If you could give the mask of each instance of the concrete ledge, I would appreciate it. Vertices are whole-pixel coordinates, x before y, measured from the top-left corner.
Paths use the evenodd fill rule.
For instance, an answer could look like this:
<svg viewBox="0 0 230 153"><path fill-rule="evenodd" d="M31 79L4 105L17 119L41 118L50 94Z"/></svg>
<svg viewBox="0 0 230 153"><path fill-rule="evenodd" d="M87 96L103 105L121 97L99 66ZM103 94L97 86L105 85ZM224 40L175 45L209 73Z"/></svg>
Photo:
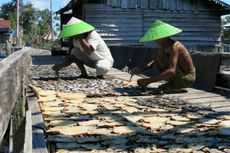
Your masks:
<svg viewBox="0 0 230 153"><path fill-rule="evenodd" d="M29 48L24 48L18 51L17 51L1 61L0 64L0 82L1 86L0 91L0 122L0 141L2 140L3 136L6 131L10 118L10 116L16 101L19 95L19 94L24 86L24 80L27 75L26 74L30 66L31 60L29 52Z"/></svg>

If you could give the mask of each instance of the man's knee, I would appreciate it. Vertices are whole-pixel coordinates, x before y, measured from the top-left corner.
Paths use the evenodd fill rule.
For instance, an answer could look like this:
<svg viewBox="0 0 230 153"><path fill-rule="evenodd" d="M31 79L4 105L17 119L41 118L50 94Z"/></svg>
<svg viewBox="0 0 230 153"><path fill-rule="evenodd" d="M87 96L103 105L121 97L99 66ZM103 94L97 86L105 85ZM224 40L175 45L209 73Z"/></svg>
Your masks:
<svg viewBox="0 0 230 153"><path fill-rule="evenodd" d="M71 62L75 62L77 58L73 55L68 55L66 58L67 60Z"/></svg>
<svg viewBox="0 0 230 153"><path fill-rule="evenodd" d="M104 60L102 60L98 62L97 63L95 67L97 72L97 75L104 75L109 72L109 71L112 66L112 62L110 61Z"/></svg>
<svg viewBox="0 0 230 153"><path fill-rule="evenodd" d="M96 64L96 72L98 76L107 74L108 73L110 68L105 66L97 66Z"/></svg>

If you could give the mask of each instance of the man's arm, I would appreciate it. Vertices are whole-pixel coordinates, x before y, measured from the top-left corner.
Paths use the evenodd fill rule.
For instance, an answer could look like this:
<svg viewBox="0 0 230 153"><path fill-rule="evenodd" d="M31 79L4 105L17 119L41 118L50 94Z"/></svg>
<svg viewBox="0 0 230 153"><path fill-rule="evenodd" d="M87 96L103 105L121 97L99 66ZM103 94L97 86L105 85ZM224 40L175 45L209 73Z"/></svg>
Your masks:
<svg viewBox="0 0 230 153"><path fill-rule="evenodd" d="M153 69L154 65L154 60L153 60L149 62L144 68L140 69L136 67L132 69L131 68L131 73L132 75L137 74L135 75L140 74L141 74L148 70L149 70Z"/></svg>
<svg viewBox="0 0 230 153"><path fill-rule="evenodd" d="M146 71L150 70L154 68L154 59L148 63L145 67L141 69L141 72L144 73Z"/></svg>
<svg viewBox="0 0 230 153"><path fill-rule="evenodd" d="M80 43L82 47L86 53L87 55L91 55L94 51L94 48L82 37L80 37L78 38Z"/></svg>
<svg viewBox="0 0 230 153"><path fill-rule="evenodd" d="M172 56L170 58L170 67L160 74L158 77L152 78L151 79L152 82L158 82L156 81L166 80L172 77L176 74L176 70L179 54L179 49L177 47L173 47L172 54Z"/></svg>
<svg viewBox="0 0 230 153"><path fill-rule="evenodd" d="M178 60L179 54L179 48L178 48L175 46L173 46L172 56L170 58L170 67L159 75L159 76L151 78L145 79L141 79L137 81L138 85L146 87L148 84L159 81L164 80L166 80L170 78L176 74L176 68Z"/></svg>

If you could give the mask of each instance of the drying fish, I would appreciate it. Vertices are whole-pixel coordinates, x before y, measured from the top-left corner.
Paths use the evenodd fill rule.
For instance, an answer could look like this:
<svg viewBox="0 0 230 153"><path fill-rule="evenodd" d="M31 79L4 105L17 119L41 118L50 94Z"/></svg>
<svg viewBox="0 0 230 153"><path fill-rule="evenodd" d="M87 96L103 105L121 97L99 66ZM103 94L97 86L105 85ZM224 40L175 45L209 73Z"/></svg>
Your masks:
<svg viewBox="0 0 230 153"><path fill-rule="evenodd" d="M80 121L77 123L81 126L95 126L99 124L100 122L100 120L92 120L88 121Z"/></svg>
<svg viewBox="0 0 230 153"><path fill-rule="evenodd" d="M92 111L97 110L97 105L93 104L89 104L83 103L80 105L78 106L83 109L88 111Z"/></svg>
<svg viewBox="0 0 230 153"><path fill-rule="evenodd" d="M82 111L78 108L80 107L72 106L68 106L64 108L63 111L64 113L69 114L76 114L81 112Z"/></svg>
<svg viewBox="0 0 230 153"><path fill-rule="evenodd" d="M125 122L114 121L112 122L107 122L103 121L105 122L99 122L101 123L96 126L101 127L105 127L110 128L120 126L125 125Z"/></svg>
<svg viewBox="0 0 230 153"><path fill-rule="evenodd" d="M163 125L164 127L164 124L162 123L141 123L141 127L142 126L146 128L151 130L152 131L159 131L160 130Z"/></svg>
<svg viewBox="0 0 230 153"><path fill-rule="evenodd" d="M111 76L103 80L95 79L86 79L82 78L74 79L81 72L71 65L69 70L64 70L60 72L60 76L67 78L58 80L50 79L54 76L50 65L35 67L32 70L34 74L31 78L36 78L36 80L31 79L31 88L37 95L47 129L48 142L56 143L56 152L59 153L95 152L93 153L110 152L120 152L124 153L133 152L229 152L229 121L230 117L227 113L219 114L209 109L203 108L198 105L190 104L183 100L177 97L173 98L166 95L154 96L154 89L148 89L143 91L132 82L125 86L126 82L124 80L115 78ZM143 98L139 95L151 95L151 98ZM135 95L139 96L137 99L129 97Z"/></svg>
<svg viewBox="0 0 230 153"><path fill-rule="evenodd" d="M133 129L135 129L135 127L129 126L117 126L119 127L114 127L113 130L113 132L118 134L125 135L133 135L137 132Z"/></svg>
<svg viewBox="0 0 230 153"><path fill-rule="evenodd" d="M54 134L61 134L69 136L78 136L86 134L91 130L95 128L88 126L77 126L69 127L63 126L61 127L54 127L47 130L47 133Z"/></svg>
<svg viewBox="0 0 230 153"><path fill-rule="evenodd" d="M105 128L97 128L92 130L91 130L87 133L90 135L107 135L111 133L113 131L111 129Z"/></svg>
<svg viewBox="0 0 230 153"><path fill-rule="evenodd" d="M152 117L147 117L143 119L144 122L149 123L165 123L169 121L169 119L167 118L159 117L156 116Z"/></svg>
<svg viewBox="0 0 230 153"><path fill-rule="evenodd" d="M143 118L142 116L134 115L126 115L128 116L124 116L127 120L128 121L133 122L137 122L144 119Z"/></svg>
<svg viewBox="0 0 230 153"><path fill-rule="evenodd" d="M48 125L49 126L53 127L53 126L57 127L55 126L73 126L77 125L77 122L76 121L66 120L53 120L49 122Z"/></svg>
<svg viewBox="0 0 230 153"><path fill-rule="evenodd" d="M45 97L40 97L38 98L38 102L53 102L57 100L57 97L54 95L50 95Z"/></svg>
<svg viewBox="0 0 230 153"><path fill-rule="evenodd" d="M222 120L224 121L220 121L219 124L221 126L226 128L230 128L230 120Z"/></svg>
<svg viewBox="0 0 230 153"><path fill-rule="evenodd" d="M60 97L62 99L66 99L70 100L77 99L83 99L87 96L83 93L64 93L58 92L57 95L57 97Z"/></svg>

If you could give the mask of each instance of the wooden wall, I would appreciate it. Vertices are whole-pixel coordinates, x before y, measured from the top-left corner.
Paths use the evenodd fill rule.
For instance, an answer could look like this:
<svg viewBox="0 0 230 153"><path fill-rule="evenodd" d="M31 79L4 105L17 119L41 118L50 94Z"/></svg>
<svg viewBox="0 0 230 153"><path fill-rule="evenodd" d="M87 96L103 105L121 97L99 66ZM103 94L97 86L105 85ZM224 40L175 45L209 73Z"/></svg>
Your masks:
<svg viewBox="0 0 230 153"><path fill-rule="evenodd" d="M0 91L0 142L1 142L6 131L10 120L11 114L16 102L18 99L25 86L24 82L27 75L26 74L31 62L31 59L29 53L29 48L25 48L23 49L18 51L12 54L5 59L1 61L0 62L0 82L1 86Z"/></svg>
<svg viewBox="0 0 230 153"><path fill-rule="evenodd" d="M153 43L148 43L140 44L139 40L153 23L157 19L164 21L182 29L184 32L174 37L174 38L179 40L183 42L189 48L195 50L199 50L205 46L213 48L218 42L220 31L221 24L220 19L222 8L220 4L216 4L212 1L186 0L108 0L103 3L98 4L96 3L89 3L84 6L85 21L95 26L100 34L109 46L128 45L142 45L147 46L154 47Z"/></svg>

